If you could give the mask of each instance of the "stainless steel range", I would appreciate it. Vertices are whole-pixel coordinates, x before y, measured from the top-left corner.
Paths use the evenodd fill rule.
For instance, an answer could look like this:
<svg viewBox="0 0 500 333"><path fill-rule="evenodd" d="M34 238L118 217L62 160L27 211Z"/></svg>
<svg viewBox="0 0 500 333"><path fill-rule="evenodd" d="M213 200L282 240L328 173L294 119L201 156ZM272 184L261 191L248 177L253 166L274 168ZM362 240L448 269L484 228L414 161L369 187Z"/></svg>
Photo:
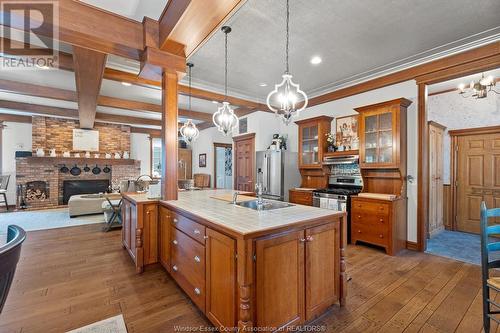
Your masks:
<svg viewBox="0 0 500 333"><path fill-rule="evenodd" d="M326 157L322 164L330 166L329 186L325 189L321 189L313 191L313 206L340 211L344 211L348 212L347 225L348 242L350 242L350 196L354 195L362 191L363 182L359 166L359 155L352 155L341 157Z"/></svg>

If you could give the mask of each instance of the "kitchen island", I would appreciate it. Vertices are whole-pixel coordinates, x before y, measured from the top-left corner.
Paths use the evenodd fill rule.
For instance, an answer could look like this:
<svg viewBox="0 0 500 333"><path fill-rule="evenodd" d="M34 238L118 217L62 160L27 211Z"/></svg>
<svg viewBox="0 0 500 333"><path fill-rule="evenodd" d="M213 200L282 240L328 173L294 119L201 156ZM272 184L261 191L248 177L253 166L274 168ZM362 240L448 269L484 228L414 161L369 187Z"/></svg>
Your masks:
<svg viewBox="0 0 500 333"><path fill-rule="evenodd" d="M215 326L220 327L246 329L256 326L272 331L283 327L301 325L314 319L323 313L332 305L337 303L344 304L346 295L345 256L346 236L345 213L298 205L277 209L260 211L230 203L223 198L231 197L233 191L227 190L181 191L177 201L148 200L145 195L124 194L123 217L123 244L134 260L138 272L142 272L145 265L160 262L184 291Z"/></svg>

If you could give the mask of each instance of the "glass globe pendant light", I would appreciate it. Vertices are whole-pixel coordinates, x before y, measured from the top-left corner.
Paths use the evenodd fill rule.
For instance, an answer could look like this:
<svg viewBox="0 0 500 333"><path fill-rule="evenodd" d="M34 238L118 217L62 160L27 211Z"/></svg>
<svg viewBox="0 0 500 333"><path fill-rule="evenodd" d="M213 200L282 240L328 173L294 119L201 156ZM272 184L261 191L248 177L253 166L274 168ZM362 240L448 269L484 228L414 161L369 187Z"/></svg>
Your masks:
<svg viewBox="0 0 500 333"><path fill-rule="evenodd" d="M286 51L285 56L286 68L285 72L282 76L283 80L278 84L275 85L275 89L268 94L266 102L269 109L277 114L276 115L282 118L283 121L287 126L290 122L292 116L298 116L299 112L303 110L307 107L308 101L307 95L300 89L299 84L294 83L292 80L292 76L289 69L289 19L290 15L289 4L289 0L286 0Z"/></svg>
<svg viewBox="0 0 500 333"><path fill-rule="evenodd" d="M186 123L185 122L179 131L183 139L186 143L190 144L195 141L198 137L200 133L198 128L196 126L192 121L192 119L188 119ZM191 103L192 93L191 95L191 90L192 82L191 84L192 75L191 71L193 66L194 68L194 64L190 63L186 63L189 69L189 111L192 111Z"/></svg>
<svg viewBox="0 0 500 333"><path fill-rule="evenodd" d="M228 51L227 43L228 35L231 31L231 28L228 26L224 26L220 29L225 33L225 99L221 106L213 116L213 122L219 131L223 133L224 137L230 135L233 129L237 127L239 121L237 117L227 101L227 80L228 54L227 49Z"/></svg>

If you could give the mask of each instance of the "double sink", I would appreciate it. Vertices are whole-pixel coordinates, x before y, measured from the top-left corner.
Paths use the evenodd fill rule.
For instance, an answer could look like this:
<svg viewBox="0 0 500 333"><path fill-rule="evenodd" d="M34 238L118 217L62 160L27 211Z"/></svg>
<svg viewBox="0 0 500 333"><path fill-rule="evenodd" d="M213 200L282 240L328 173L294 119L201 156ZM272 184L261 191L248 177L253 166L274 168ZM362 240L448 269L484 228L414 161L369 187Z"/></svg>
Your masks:
<svg viewBox="0 0 500 333"><path fill-rule="evenodd" d="M255 210L272 210L290 207L295 205L290 204L286 202L275 201L263 200L261 204L259 204L258 200L253 200L249 201L244 201L236 203L237 206L248 208Z"/></svg>

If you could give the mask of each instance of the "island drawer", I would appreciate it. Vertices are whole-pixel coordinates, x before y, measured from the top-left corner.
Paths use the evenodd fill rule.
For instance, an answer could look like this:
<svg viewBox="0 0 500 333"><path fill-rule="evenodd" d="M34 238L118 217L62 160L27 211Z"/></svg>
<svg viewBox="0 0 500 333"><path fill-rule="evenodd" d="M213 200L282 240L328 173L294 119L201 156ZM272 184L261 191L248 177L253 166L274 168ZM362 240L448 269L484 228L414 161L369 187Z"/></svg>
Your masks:
<svg viewBox="0 0 500 333"><path fill-rule="evenodd" d="M359 240L360 241L364 241L368 243L386 247L388 244L388 232L387 228L383 226L369 225L354 223L352 223L351 230L351 237L354 243Z"/></svg>
<svg viewBox="0 0 500 333"><path fill-rule="evenodd" d="M188 218L178 214L172 212L172 217L171 222L174 227L182 231L186 234L204 245L205 243L206 227Z"/></svg>
<svg viewBox="0 0 500 333"><path fill-rule="evenodd" d="M196 288L204 292L205 286L205 247L175 228L172 228L171 260L172 266L172 271L182 275Z"/></svg>
<svg viewBox="0 0 500 333"><path fill-rule="evenodd" d="M205 304L206 300L205 285L197 287L190 282L180 271L176 271L172 269L171 275L177 283L186 293L189 297L198 307L205 314Z"/></svg>

